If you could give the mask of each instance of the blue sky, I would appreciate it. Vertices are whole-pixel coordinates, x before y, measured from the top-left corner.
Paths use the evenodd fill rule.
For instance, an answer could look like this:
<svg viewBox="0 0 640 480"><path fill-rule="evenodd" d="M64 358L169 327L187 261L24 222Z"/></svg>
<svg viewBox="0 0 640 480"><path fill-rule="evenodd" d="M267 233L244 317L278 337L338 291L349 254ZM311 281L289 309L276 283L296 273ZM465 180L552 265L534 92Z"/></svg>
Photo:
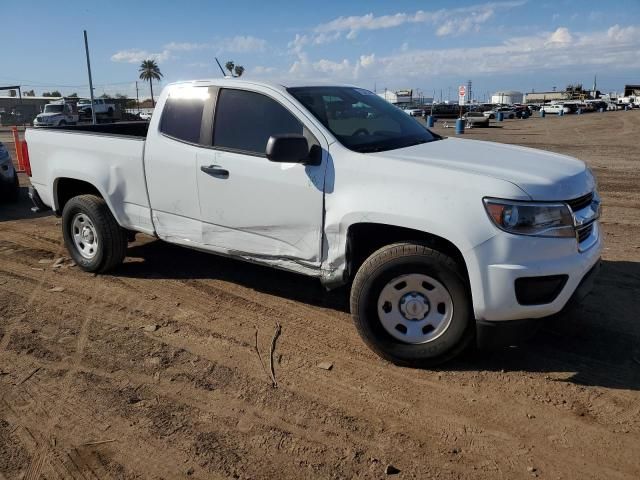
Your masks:
<svg viewBox="0 0 640 480"><path fill-rule="evenodd" d="M610 2L525 0L481 1L355 1L335 0L286 2L282 1L189 1L172 2L67 0L61 1L2 2L3 50L0 60L0 84L21 84L38 92L54 89L88 95L82 29L88 29L96 94L120 92L134 97L138 65L143 58L156 58L164 75L164 82L186 79L216 77L221 74L213 59L232 60L246 67L246 78L265 79L328 80L356 84L373 90L419 88L427 95L455 95L456 87L470 79L477 98L499 89L541 91L579 81L590 87L596 74L600 90L620 91L625 83L640 83L640 0ZM148 86L141 82L141 97L148 97Z"/></svg>

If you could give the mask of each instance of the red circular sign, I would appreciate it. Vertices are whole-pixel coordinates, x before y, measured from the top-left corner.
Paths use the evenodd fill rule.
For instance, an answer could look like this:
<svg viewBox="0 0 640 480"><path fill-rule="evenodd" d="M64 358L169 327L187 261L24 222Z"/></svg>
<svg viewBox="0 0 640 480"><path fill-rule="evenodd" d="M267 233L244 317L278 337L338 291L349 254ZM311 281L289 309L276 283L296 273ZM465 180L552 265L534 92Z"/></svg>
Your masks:
<svg viewBox="0 0 640 480"><path fill-rule="evenodd" d="M464 86L460 86L459 89L459 96L464 97L466 93L466 90Z"/></svg>

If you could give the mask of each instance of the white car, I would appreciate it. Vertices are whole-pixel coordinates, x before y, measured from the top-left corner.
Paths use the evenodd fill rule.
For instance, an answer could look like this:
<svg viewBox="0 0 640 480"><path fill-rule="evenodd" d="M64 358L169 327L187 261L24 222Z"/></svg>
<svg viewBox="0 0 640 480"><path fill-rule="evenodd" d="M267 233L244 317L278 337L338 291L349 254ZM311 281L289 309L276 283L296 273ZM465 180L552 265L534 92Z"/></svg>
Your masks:
<svg viewBox="0 0 640 480"><path fill-rule="evenodd" d="M497 118L499 112L502 112L504 119L514 119L516 116L516 112L513 108L505 107L500 107L488 111L484 111L483 114L486 118L493 119Z"/></svg>
<svg viewBox="0 0 640 480"><path fill-rule="evenodd" d="M138 115L142 120L151 120L152 116L152 112L139 112Z"/></svg>
<svg viewBox="0 0 640 480"><path fill-rule="evenodd" d="M44 106L43 112L37 115L32 124L37 127L46 126L54 126L56 127L68 125L74 125L79 121L79 116L72 103L53 102Z"/></svg>
<svg viewBox="0 0 640 480"><path fill-rule="evenodd" d="M94 100L94 106L96 115L107 115L110 117L114 115L115 111L115 104L110 102L105 99L99 98ZM91 116L91 100L83 99L78 101L77 107L79 112L84 115Z"/></svg>
<svg viewBox="0 0 640 480"><path fill-rule="evenodd" d="M571 109L563 104L548 104L546 105L542 105L540 109L540 111L544 111L546 115L547 114L557 114L561 111L565 114L571 113Z"/></svg>
<svg viewBox="0 0 640 480"><path fill-rule="evenodd" d="M453 358L476 339L481 345L501 337L512 344L511 332L540 324L537 319L555 314L588 292L599 262L603 242L599 224L600 203L593 174L582 161L567 156L517 146L438 136L369 90L349 86L305 85L261 83L233 78L171 84L163 90L151 122L76 127L74 131L26 129L27 156L35 205L52 208L61 218L62 237L71 256L81 269L91 272L117 271L125 256L130 232L143 232L170 243L303 274L319 279L326 288L349 287L351 315L363 340L379 355L399 364L431 365ZM360 115L362 108L373 114Z"/></svg>
<svg viewBox="0 0 640 480"><path fill-rule="evenodd" d="M406 113L411 116L423 116L426 114L425 113L424 109L416 108L409 108L402 110Z"/></svg>

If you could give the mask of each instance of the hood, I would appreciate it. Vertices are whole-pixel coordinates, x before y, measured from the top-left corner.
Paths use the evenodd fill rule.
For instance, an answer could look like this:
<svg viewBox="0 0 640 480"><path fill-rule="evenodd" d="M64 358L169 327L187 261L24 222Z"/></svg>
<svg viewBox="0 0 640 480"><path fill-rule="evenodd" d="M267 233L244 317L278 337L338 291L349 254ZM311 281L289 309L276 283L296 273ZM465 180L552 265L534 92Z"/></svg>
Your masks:
<svg viewBox="0 0 640 480"><path fill-rule="evenodd" d="M516 185L527 193L533 200L548 201L573 199L591 192L595 187L595 179L584 163L572 157L545 151L523 147L483 141L448 138L442 140L391 151L376 153L375 156L382 156L394 160L426 165L461 171L504 180Z"/></svg>
<svg viewBox="0 0 640 480"><path fill-rule="evenodd" d="M42 118L44 119L54 117L61 116L64 114L60 112L56 113L57 112L51 112L49 113L42 113L38 115L37 114L37 118Z"/></svg>

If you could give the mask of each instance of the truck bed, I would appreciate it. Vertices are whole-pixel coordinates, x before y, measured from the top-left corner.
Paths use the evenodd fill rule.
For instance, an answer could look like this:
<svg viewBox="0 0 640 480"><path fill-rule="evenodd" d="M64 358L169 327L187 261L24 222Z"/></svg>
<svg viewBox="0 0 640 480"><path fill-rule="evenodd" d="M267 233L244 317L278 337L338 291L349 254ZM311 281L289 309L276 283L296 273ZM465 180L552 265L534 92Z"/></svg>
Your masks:
<svg viewBox="0 0 640 480"><path fill-rule="evenodd" d="M58 201L57 191L60 184L67 188L70 182L84 182L96 188L109 205L118 223L123 227L149 233L153 232L145 179L143 159L148 122L129 122L123 123L36 128L28 128L25 135L28 147L32 172L31 182L37 191L44 204L60 213L61 207Z"/></svg>

